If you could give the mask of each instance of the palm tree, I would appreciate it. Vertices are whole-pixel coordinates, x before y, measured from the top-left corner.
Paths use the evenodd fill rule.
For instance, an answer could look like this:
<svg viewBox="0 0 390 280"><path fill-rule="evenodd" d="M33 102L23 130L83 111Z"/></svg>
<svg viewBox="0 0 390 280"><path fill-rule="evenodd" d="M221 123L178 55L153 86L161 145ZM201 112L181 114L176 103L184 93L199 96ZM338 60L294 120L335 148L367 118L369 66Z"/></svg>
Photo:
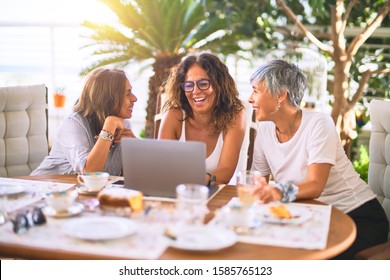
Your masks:
<svg viewBox="0 0 390 280"><path fill-rule="evenodd" d="M236 52L239 48L232 35L225 31L226 24L224 19L217 17L207 17L207 10L212 1L198 0L134 0L130 1L116 0L99 0L110 8L118 17L120 27L104 24L99 24L87 21L82 24L93 31L89 37L92 42L87 46L94 46L93 55L99 58L97 62L83 70L83 75L97 67L111 64L123 67L132 62L152 59L152 68L155 74L149 78L149 96L147 104L147 109L145 133L148 138L153 137L154 123L154 116L156 112L156 105L157 97L162 91L161 87L168 75L170 68L178 63L182 57L195 50L217 50L223 53L227 48L229 52Z"/></svg>

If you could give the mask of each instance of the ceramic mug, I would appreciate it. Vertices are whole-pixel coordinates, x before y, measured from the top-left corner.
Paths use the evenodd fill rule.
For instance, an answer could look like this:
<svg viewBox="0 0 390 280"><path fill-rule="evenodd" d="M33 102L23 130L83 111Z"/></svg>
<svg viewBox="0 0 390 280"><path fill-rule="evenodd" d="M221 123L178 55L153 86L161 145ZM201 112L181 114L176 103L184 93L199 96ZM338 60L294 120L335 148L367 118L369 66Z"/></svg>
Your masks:
<svg viewBox="0 0 390 280"><path fill-rule="evenodd" d="M109 173L103 172L87 172L85 173L77 176L77 179L79 183L85 185L88 190L91 191L98 191L102 189L107 184L109 177Z"/></svg>

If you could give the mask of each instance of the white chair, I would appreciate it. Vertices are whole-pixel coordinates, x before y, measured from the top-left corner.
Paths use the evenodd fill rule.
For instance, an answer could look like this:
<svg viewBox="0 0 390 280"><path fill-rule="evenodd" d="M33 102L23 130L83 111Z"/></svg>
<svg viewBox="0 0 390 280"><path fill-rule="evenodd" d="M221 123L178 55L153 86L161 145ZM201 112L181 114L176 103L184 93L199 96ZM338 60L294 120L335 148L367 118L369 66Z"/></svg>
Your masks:
<svg viewBox="0 0 390 280"><path fill-rule="evenodd" d="M9 177L29 175L41 162L48 153L48 123L47 88L43 83L39 85L3 87L0 87L0 177Z"/></svg>
<svg viewBox="0 0 390 280"><path fill-rule="evenodd" d="M255 136L257 129L257 123L253 121L253 110L251 105L247 100L242 100L245 106L246 128L245 135L243 141L240 151L239 157L235 172L228 185L236 185L236 180L237 172L247 170L251 168L252 160L253 148L253 144Z"/></svg>
<svg viewBox="0 0 390 280"><path fill-rule="evenodd" d="M156 112L154 118L154 138L157 139L158 137L159 130L163 116L162 108L163 108L166 98L166 94L164 93L159 93L157 97L156 106Z"/></svg>
<svg viewBox="0 0 390 280"><path fill-rule="evenodd" d="M373 99L369 105L369 109L371 124L372 126L369 147L369 152L370 160L368 174L368 183L377 196L385 211L388 219L390 222L390 100L379 100ZM388 240L389 242L369 248L358 253L355 257L358 259L390 259L390 229L389 227Z"/></svg>
<svg viewBox="0 0 390 280"><path fill-rule="evenodd" d="M369 147L369 153L370 159L368 175L368 183L373 190L378 196L378 198L382 205L386 213L388 219L390 222L390 100L377 100L375 99L370 102L369 108L370 118L372 126ZM389 241L390 239L390 227L389 229Z"/></svg>
<svg viewBox="0 0 390 280"><path fill-rule="evenodd" d="M239 160L237 166L237 170L250 170L252 163L253 147L253 143L256 135L257 127L257 123L253 119L253 111L252 106L247 100L242 100L245 106L246 124L246 130L244 139L241 147Z"/></svg>

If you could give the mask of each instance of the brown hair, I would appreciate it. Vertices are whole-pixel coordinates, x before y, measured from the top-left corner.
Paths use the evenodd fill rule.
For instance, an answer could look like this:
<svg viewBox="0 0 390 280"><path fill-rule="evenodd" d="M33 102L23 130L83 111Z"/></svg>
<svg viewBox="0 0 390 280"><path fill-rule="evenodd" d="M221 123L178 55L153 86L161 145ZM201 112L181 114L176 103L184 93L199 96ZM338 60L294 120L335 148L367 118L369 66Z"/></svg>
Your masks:
<svg viewBox="0 0 390 280"><path fill-rule="evenodd" d="M128 78L126 74L123 70L116 69L96 68L87 75L85 84L80 97L76 102L74 107L74 111L86 117L91 127L92 133L97 134L101 131L105 120L107 116L119 114L123 102L125 89Z"/></svg>
<svg viewBox="0 0 390 280"><path fill-rule="evenodd" d="M207 53L204 53L198 56L189 56L176 66L172 68L169 78L166 82L165 87L167 98L163 108L164 111L174 108L180 108L185 111L186 118L190 118L193 117L193 112L191 107L189 104L184 91L179 84L185 82L185 77L189 69L192 65L197 64L204 69L210 78L211 84L216 95L216 104L212 112L212 120L214 133L218 133L225 130L229 126L233 125L237 116L244 108L243 102L239 99L239 94L234 80L230 74L226 65L215 55Z"/></svg>

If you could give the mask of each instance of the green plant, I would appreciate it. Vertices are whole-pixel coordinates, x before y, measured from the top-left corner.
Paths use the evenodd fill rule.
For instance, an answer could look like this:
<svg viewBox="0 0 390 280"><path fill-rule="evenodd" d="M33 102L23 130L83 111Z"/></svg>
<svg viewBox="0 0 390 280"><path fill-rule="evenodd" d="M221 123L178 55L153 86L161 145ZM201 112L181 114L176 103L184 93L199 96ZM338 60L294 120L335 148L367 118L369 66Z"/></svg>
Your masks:
<svg viewBox="0 0 390 280"><path fill-rule="evenodd" d="M369 160L369 156L368 151L366 146L362 145L361 145L359 150L360 154L358 160L353 161L353 164L355 171L359 173L362 180L363 179L367 184L368 180L368 174Z"/></svg>

